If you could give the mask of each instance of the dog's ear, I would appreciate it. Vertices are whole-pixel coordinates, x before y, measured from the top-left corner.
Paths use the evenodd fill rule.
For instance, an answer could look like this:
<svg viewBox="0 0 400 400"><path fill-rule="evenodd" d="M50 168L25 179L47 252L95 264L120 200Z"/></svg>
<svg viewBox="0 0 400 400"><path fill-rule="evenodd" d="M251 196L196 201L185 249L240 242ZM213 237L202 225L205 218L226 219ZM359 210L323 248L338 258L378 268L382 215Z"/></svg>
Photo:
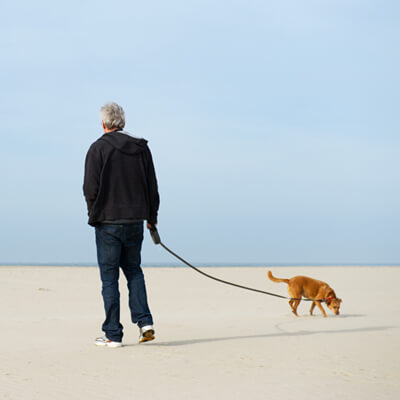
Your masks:
<svg viewBox="0 0 400 400"><path fill-rule="evenodd" d="M337 301L338 299L339 303L342 303L342 299L338 298Z"/></svg>

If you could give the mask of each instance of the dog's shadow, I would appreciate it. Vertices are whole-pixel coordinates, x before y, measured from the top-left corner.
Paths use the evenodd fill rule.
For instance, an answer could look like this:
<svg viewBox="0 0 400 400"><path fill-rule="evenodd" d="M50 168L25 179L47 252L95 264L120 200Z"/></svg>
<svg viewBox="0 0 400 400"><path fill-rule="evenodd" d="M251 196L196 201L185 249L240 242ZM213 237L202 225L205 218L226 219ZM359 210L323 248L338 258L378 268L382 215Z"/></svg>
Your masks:
<svg viewBox="0 0 400 400"><path fill-rule="evenodd" d="M264 334L223 337L206 338L181 340L164 342L152 342L147 344L147 346L166 347L170 347L190 345L204 343L218 342L236 340L245 340L261 338L288 337L306 336L318 334L332 334L349 333L370 332L383 331L398 328L393 326L379 326L375 327L370 327L349 329L331 330L322 330L310 331L302 330L295 332L288 332L282 331L274 333Z"/></svg>
<svg viewBox="0 0 400 400"><path fill-rule="evenodd" d="M329 315L329 314L325 317L322 316L324 315L313 315L305 314L298 317L301 319L308 319L306 318L315 319L320 319L322 320L326 318L327 319L335 319L352 318L356 318L365 317L368 315L364 314L347 314L333 315ZM288 317L292 315L291 314L287 314Z"/></svg>
<svg viewBox="0 0 400 400"><path fill-rule="evenodd" d="M366 315L364 314L341 314L337 317L336 315L336 318L351 318L366 317ZM333 317L335 317L334 315Z"/></svg>

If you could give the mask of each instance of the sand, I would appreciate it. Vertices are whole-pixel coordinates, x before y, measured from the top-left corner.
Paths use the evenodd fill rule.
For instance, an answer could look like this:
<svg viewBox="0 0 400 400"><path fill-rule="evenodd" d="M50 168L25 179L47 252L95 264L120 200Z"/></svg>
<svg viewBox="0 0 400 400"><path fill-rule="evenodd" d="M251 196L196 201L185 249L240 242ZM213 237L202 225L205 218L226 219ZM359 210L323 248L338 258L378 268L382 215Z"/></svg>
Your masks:
<svg viewBox="0 0 400 400"><path fill-rule="evenodd" d="M308 315L309 302L299 306L300 317L296 318L290 311L287 301L222 285L207 279L187 268L145 268L150 305L156 322L156 341L137 345L138 329L130 323L127 301L127 292L123 276L121 280L122 323L125 327L124 347L116 349L95 347L92 340L101 334L100 328L104 317L100 292L100 280L97 268L81 267L0 267L0 399L30 400L63 399L213 399L341 399L400 399L400 294L398 288L400 277L400 267L272 267L277 277L288 277L300 274L327 281L343 300L341 316L334 316L329 310L325 319L316 308L313 318ZM266 268L206 268L207 272L235 282L286 295L286 285L273 283L267 279Z"/></svg>

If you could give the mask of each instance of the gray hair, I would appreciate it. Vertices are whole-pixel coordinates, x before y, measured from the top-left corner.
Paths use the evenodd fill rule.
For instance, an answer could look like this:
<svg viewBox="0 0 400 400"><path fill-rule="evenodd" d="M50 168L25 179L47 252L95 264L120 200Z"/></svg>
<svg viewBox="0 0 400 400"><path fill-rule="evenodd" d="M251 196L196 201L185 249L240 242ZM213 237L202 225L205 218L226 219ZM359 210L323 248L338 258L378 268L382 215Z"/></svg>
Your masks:
<svg viewBox="0 0 400 400"><path fill-rule="evenodd" d="M111 102L102 106L100 110L100 116L105 125L107 129L123 129L125 125L125 113L122 107L116 103Z"/></svg>

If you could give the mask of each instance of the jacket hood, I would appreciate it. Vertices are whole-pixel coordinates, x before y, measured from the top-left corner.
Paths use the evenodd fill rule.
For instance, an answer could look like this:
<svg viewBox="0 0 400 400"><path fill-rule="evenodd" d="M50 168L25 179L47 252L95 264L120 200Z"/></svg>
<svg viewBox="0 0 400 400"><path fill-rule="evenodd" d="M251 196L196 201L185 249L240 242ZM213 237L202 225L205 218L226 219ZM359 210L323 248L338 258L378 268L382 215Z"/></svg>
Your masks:
<svg viewBox="0 0 400 400"><path fill-rule="evenodd" d="M115 148L119 151L123 153L130 154L136 154L145 151L147 144L147 140L141 138L137 138L132 136L126 132L122 131L114 131L112 132L106 133L98 140L104 140Z"/></svg>

